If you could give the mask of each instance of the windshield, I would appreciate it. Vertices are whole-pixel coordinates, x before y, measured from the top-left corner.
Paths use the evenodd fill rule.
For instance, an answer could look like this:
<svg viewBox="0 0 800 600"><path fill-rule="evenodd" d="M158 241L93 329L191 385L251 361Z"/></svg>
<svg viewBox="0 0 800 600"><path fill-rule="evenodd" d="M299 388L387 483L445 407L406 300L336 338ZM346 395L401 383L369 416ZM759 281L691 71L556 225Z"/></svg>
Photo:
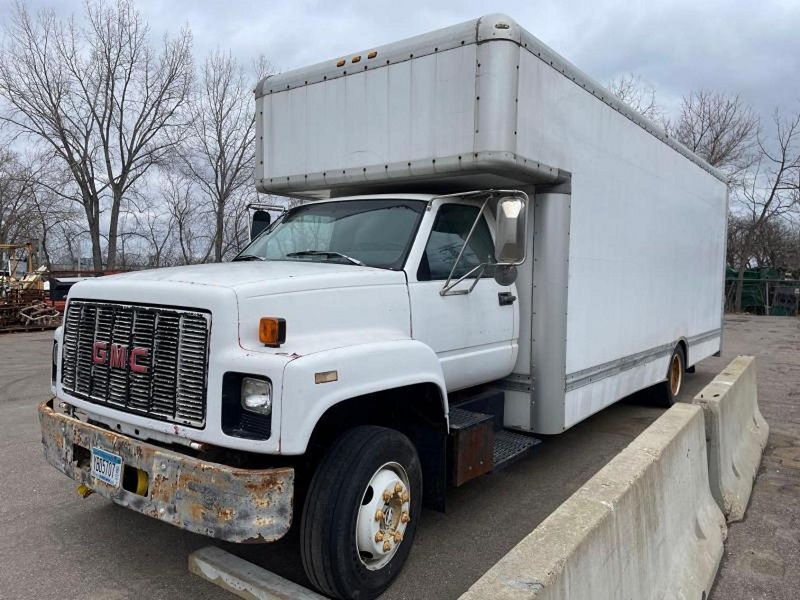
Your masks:
<svg viewBox="0 0 800 600"><path fill-rule="evenodd" d="M292 210L253 241L234 260L255 259L330 262L344 264L362 264L367 266L397 270L402 268L412 243L426 205L423 200L402 200L389 199L341 201L305 204Z"/></svg>

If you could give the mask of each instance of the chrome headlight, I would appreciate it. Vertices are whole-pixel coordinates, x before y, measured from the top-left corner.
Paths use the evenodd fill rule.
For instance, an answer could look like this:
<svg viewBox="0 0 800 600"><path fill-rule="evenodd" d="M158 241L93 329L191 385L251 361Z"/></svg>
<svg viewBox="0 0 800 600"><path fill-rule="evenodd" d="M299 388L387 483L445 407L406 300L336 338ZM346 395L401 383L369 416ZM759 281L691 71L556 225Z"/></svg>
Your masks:
<svg viewBox="0 0 800 600"><path fill-rule="evenodd" d="M268 380L249 377L243 377L241 384L241 405L245 410L265 415L270 415L272 407L272 389L271 382Z"/></svg>

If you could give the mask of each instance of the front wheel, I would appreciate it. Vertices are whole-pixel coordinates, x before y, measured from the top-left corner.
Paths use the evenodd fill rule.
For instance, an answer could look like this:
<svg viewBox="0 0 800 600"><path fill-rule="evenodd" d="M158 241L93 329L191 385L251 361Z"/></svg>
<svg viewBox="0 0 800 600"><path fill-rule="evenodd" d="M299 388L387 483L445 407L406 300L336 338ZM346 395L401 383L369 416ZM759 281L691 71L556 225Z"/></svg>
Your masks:
<svg viewBox="0 0 800 600"><path fill-rule="evenodd" d="M317 468L306 497L301 523L301 550L304 569L311 583L324 594L341 599L371 599L385 591L400 571L408 555L421 511L422 477L419 459L414 446L406 436L394 430L375 426L361 426L348 431L335 442Z"/></svg>

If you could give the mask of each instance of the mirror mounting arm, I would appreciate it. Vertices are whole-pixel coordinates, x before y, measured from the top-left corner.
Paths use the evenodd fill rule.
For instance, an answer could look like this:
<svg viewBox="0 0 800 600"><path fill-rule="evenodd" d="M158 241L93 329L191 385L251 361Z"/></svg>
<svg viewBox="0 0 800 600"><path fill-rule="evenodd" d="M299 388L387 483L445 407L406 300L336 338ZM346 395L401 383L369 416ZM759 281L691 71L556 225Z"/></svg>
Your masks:
<svg viewBox="0 0 800 600"><path fill-rule="evenodd" d="M465 250L490 200L508 194L513 194L524 198L526 211L529 199L527 194L520 190L487 190L454 194L446 196L441 196L437 198L452 197L465 197L485 195L485 199L463 243L458 255L440 292L440 296L469 294L475 287L488 266L505 267L513 267L524 262L527 252L523 256L521 260L514 262L484 262L474 267L453 282L453 277ZM474 280L468 288L459 290L453 289L460 283L476 273Z"/></svg>
<svg viewBox="0 0 800 600"><path fill-rule="evenodd" d="M482 276L487 266L489 266L494 263L482 263L470 269L470 270L455 281L451 282L453 271L449 276L443 287L439 292L441 296L470 294L475 287ZM477 272L472 283L469 288L458 290L454 290L453 288L476 272Z"/></svg>
<svg viewBox="0 0 800 600"><path fill-rule="evenodd" d="M439 294L443 296L448 294L456 285L462 281L479 268L481 269L481 274L475 277L475 281L469 289L461 291L460 293L468 293L472 291L483 272L487 263L483 263L473 268L467 273L454 282L451 281L465 250L480 220L489 201L494 195L489 193L483 203L467 235L445 283Z"/></svg>

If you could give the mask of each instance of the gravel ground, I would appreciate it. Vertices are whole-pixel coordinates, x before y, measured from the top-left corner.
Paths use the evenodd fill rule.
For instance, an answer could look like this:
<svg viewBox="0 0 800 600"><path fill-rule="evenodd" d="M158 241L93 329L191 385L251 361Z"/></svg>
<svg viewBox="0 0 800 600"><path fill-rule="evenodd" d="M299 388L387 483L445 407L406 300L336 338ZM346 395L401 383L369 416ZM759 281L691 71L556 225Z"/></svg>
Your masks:
<svg viewBox="0 0 800 600"><path fill-rule="evenodd" d="M0 470L3 474L0 501L0 598L26 599L101 598L230 598L227 593L186 572L187 554L213 541L139 515L94 495L83 501L76 495L74 484L43 461L35 405L48 397L51 338L48 333L0 335ZM662 411L632 399L615 405L561 435L547 438L534 454L502 472L479 479L449 493L447 514L425 511L408 565L384 598L455 598L655 419ZM738 352L758 355L760 406L772 429L763 464L745 521L731 526L725 556L712 598L797 598L800 590L798 508L800 501L800 386L800 321L778 318L730 317L726 330L724 357L705 360L687 379L683 398L691 398ZM300 564L297 533L294 528L283 541L265 546L218 544L224 549L307 586Z"/></svg>

